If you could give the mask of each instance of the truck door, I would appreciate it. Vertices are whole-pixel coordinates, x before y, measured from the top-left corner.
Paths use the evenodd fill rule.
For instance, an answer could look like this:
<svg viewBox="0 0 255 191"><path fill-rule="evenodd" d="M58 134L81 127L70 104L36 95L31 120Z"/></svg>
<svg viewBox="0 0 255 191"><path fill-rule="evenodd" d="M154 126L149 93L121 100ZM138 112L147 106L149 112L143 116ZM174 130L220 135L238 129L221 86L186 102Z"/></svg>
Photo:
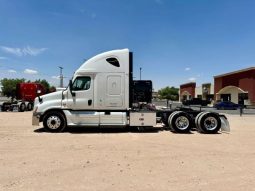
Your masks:
<svg viewBox="0 0 255 191"><path fill-rule="evenodd" d="M99 116L98 112L94 111L93 112L94 104L94 82L92 74L91 76L77 76L73 83L72 92L72 94L70 90L67 91L67 100L66 105L64 101L62 105L66 108L70 109L70 114L69 118L71 122L77 125L92 126L98 126L99 124ZM66 106L63 105L65 104Z"/></svg>
<svg viewBox="0 0 255 191"><path fill-rule="evenodd" d="M93 98L94 96L94 92L93 81L92 76L77 76L73 83L73 91L72 89L73 96L69 90L68 95L68 99L67 104L68 108L72 109L73 110L90 110L94 108L94 102Z"/></svg>
<svg viewBox="0 0 255 191"><path fill-rule="evenodd" d="M99 110L122 110L129 107L125 105L125 77L124 73L99 73L101 74L97 74L96 78L95 93L95 108Z"/></svg>
<svg viewBox="0 0 255 191"><path fill-rule="evenodd" d="M120 74L108 74L106 81L106 89L105 102L105 106L108 108L120 108L123 106L124 98L124 74L118 73Z"/></svg>

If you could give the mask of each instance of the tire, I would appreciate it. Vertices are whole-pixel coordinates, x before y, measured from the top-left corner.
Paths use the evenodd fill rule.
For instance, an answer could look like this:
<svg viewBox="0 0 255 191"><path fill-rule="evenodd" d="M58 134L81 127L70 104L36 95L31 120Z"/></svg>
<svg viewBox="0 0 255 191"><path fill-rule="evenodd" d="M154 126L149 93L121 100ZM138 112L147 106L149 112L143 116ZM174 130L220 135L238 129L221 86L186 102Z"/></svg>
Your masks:
<svg viewBox="0 0 255 191"><path fill-rule="evenodd" d="M44 117L43 118L43 125L44 127L47 131L56 133L57 132L63 132L67 125L66 124L66 120L63 114L57 111L52 111L47 113L46 113Z"/></svg>
<svg viewBox="0 0 255 191"><path fill-rule="evenodd" d="M172 112L168 118L168 123L167 121L168 126L171 131L175 131L174 130L172 126L172 122L171 122L174 115L181 112L182 111L174 111L173 114Z"/></svg>
<svg viewBox="0 0 255 191"><path fill-rule="evenodd" d="M20 112L24 112L26 110L26 106L25 103L21 103L19 106L19 110Z"/></svg>
<svg viewBox="0 0 255 191"><path fill-rule="evenodd" d="M172 117L169 117L169 123L171 127L171 128L174 132L181 133L189 133L191 130L193 124L190 115L182 111L177 111L179 112L175 112L170 115Z"/></svg>
<svg viewBox="0 0 255 191"><path fill-rule="evenodd" d="M201 115L205 114L203 113L209 113L207 112L202 112L198 114L195 119L195 125L198 132L202 132L202 130L199 125L199 122L198 122Z"/></svg>
<svg viewBox="0 0 255 191"><path fill-rule="evenodd" d="M214 134L218 132L221 127L221 122L220 117L216 114L215 113L205 112L200 116L198 120L198 124L200 132L208 134Z"/></svg>
<svg viewBox="0 0 255 191"><path fill-rule="evenodd" d="M5 112L7 111L6 104L7 103L3 103L2 106L2 111Z"/></svg>
<svg viewBox="0 0 255 191"><path fill-rule="evenodd" d="M33 110L33 103L29 102L27 105L27 110L29 111Z"/></svg>

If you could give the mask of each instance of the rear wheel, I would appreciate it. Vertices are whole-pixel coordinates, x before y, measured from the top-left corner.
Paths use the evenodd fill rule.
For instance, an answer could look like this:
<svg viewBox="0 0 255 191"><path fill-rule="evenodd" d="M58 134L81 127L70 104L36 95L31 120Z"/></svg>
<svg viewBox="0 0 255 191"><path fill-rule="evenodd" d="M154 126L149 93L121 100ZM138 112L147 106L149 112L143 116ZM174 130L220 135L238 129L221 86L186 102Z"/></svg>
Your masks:
<svg viewBox="0 0 255 191"><path fill-rule="evenodd" d="M33 109L33 105L30 101L27 105L27 110L30 111Z"/></svg>
<svg viewBox="0 0 255 191"><path fill-rule="evenodd" d="M21 103L19 106L19 110L20 112L24 112L26 108L26 107L25 103Z"/></svg>
<svg viewBox="0 0 255 191"><path fill-rule="evenodd" d="M182 112L180 111L174 111L173 114L172 112L168 118L168 122L167 120L168 128L169 126L170 130L174 131L173 127L172 126L172 119L174 115L175 117L175 114Z"/></svg>
<svg viewBox="0 0 255 191"><path fill-rule="evenodd" d="M62 132L66 127L66 122L65 118L63 114L57 111L53 111L48 113L44 116L43 120L43 124L45 129L50 132Z"/></svg>
<svg viewBox="0 0 255 191"><path fill-rule="evenodd" d="M198 114L195 119L195 125L197 129L197 131L202 132L202 130L199 125L199 120L200 116L204 114L204 113L208 113L206 112L202 112Z"/></svg>
<svg viewBox="0 0 255 191"><path fill-rule="evenodd" d="M191 118L187 113L180 111L179 111L171 114L169 118L169 123L171 127L170 128L174 131L178 133L186 133L190 132L190 131L192 127L192 122Z"/></svg>
<svg viewBox="0 0 255 191"><path fill-rule="evenodd" d="M4 103L2 105L2 109L3 113L5 111L7 111L7 106L6 105L8 104Z"/></svg>
<svg viewBox="0 0 255 191"><path fill-rule="evenodd" d="M203 114L199 117L198 122L199 129L200 129L202 133L213 134L218 132L221 126L221 122L220 118L217 114L213 113L210 113L208 112Z"/></svg>

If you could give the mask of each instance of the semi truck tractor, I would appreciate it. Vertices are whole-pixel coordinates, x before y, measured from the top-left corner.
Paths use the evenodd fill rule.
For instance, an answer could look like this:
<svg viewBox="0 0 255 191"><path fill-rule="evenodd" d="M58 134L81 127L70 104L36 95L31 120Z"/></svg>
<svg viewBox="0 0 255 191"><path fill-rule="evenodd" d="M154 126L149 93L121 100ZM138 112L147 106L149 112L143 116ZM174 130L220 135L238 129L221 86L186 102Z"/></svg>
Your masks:
<svg viewBox="0 0 255 191"><path fill-rule="evenodd" d="M25 83L18 83L16 86L15 95L16 93L16 99L15 101L3 102L2 105L2 111L10 111L14 110L22 112L26 111L30 111L33 110L34 103L34 99L38 96L45 94L45 88L39 83L27 83L23 82Z"/></svg>
<svg viewBox="0 0 255 191"><path fill-rule="evenodd" d="M229 124L226 116L217 113L204 111L198 111L187 108L182 108L158 110L151 104L152 83L148 80L143 81L133 80L133 53L126 49L121 50L114 50L97 55L88 60L77 69L69 83L68 87L64 90L37 97L34 102L34 107L32 119L32 125L39 126L41 121L45 129L51 132L59 132L64 131L67 126L77 126L122 128L131 127L145 128L146 127L156 127L159 121L165 128L178 133L187 133L194 129L202 133L216 133L220 130L229 131Z"/></svg>

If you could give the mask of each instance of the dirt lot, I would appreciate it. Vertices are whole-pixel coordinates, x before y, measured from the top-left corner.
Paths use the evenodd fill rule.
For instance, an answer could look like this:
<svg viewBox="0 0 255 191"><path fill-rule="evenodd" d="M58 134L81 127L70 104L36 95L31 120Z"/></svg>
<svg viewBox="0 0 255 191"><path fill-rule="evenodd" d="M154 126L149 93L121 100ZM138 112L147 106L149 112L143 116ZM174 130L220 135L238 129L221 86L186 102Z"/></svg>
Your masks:
<svg viewBox="0 0 255 191"><path fill-rule="evenodd" d="M105 190L109 191L118 190L190 190L238 190L255 190L255 116L228 116L231 127L231 134L225 134L207 135L196 133L182 135L164 131L145 133L105 130L101 131L93 131L82 128L78 129L69 129L66 133L54 134L45 132L39 127L32 127L31 122L31 112L23 113L0 113L0 190L90 190Z"/></svg>

